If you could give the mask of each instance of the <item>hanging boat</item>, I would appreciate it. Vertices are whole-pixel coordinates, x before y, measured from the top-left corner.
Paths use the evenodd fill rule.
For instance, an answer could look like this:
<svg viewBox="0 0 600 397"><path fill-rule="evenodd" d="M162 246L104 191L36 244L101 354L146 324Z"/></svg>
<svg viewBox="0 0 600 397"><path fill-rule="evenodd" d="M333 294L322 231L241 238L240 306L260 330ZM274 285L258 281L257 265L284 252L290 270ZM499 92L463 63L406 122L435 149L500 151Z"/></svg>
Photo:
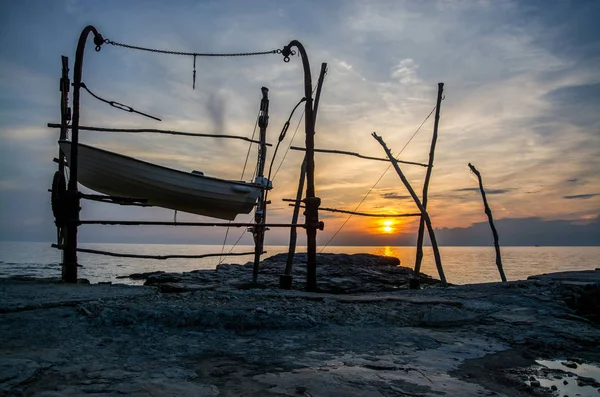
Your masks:
<svg viewBox="0 0 600 397"><path fill-rule="evenodd" d="M239 214L247 214L251 212L261 194L262 187L258 184L224 180L204 175L196 171L189 173L161 166L84 144L78 144L78 181L87 188L107 195L144 200L146 204L226 220L233 220ZM71 142L63 140L58 143L69 165L70 164Z"/></svg>

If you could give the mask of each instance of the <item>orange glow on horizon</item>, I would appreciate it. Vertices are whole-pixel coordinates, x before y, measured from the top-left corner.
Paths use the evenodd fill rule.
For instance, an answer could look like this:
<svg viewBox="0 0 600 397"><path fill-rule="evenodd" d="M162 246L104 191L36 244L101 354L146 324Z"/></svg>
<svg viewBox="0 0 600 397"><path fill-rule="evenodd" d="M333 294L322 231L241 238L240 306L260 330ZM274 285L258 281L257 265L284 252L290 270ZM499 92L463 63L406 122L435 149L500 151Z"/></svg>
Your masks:
<svg viewBox="0 0 600 397"><path fill-rule="evenodd" d="M394 226L393 228L394 222L393 220L386 219L381 222L382 227L380 229L382 233L386 234L390 234L394 232L395 230Z"/></svg>

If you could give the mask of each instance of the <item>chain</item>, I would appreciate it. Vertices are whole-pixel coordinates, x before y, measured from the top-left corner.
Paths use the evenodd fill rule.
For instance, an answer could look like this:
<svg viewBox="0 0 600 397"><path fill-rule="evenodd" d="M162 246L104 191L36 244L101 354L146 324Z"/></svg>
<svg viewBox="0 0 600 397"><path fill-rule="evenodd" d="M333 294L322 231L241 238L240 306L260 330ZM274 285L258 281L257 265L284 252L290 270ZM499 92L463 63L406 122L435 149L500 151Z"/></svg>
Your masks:
<svg viewBox="0 0 600 397"><path fill-rule="evenodd" d="M282 54L280 49L258 52L225 53L204 53L186 52L166 50L155 49L125 44L105 39L103 43L126 48L144 51L158 53L173 55L189 56L200 57L226 57L249 56L261 55L276 54Z"/></svg>

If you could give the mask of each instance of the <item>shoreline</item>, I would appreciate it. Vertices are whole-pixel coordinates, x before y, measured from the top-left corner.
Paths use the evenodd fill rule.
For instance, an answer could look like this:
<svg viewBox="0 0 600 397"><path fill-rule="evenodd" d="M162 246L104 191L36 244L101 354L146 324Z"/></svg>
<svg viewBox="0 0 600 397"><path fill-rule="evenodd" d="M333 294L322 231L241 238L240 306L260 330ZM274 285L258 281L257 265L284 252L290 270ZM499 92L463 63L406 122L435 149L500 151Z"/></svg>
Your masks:
<svg viewBox="0 0 600 397"><path fill-rule="evenodd" d="M258 396L506 396L551 396L551 390L535 383L562 373L537 365L535 359L566 360L581 367L600 363L600 327L597 318L586 312L588 303L595 307L598 297L600 271L593 271L597 281L590 281L590 274L548 275L534 280L405 290L351 292L354 282L347 274L336 277L337 292L310 293L299 290L283 291L270 287L268 279L261 289L240 289L238 273L246 272L227 266L218 271L221 282L215 283L216 275L178 274L179 281L156 282L151 286L65 284L42 281L0 279L0 379L0 395L73 396L85 395ZM363 267L363 286L371 284L373 289L390 282L372 274L363 257L357 265ZM582 376L569 379L570 385L581 383L580 390L595 388L600 379L587 380ZM160 285L172 283L195 287L183 292L161 292ZM338 291L345 284L351 286L345 291ZM298 278L303 269L297 264ZM193 275L199 283L191 283Z"/></svg>

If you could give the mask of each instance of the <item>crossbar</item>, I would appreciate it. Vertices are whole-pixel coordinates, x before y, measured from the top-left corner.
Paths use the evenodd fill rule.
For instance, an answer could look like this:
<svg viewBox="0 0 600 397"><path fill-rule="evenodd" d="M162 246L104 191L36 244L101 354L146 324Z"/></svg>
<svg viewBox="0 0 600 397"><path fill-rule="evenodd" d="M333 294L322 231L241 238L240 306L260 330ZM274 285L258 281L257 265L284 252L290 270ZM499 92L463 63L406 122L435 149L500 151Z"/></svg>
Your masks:
<svg viewBox="0 0 600 397"><path fill-rule="evenodd" d="M152 129L134 129L112 128L85 126L78 126L80 131L116 132L131 133L154 133L176 135L198 137L202 137L219 138L243 140L252 143L260 144L260 140L255 140L242 136L219 134L211 134L193 133L170 130ZM61 128L61 124L55 123L49 123L46 125L50 128ZM272 146L272 144L267 143L266 146Z"/></svg>
<svg viewBox="0 0 600 397"><path fill-rule="evenodd" d="M93 224L104 225L129 225L152 226L185 226L208 227L256 227L256 223L223 223L201 222L175 222L153 221L134 221L90 220L81 220L77 222L80 225L89 225ZM275 223L271 224L260 225L260 227L280 227L284 228L293 227L305 227L305 224L284 224Z"/></svg>
<svg viewBox="0 0 600 397"><path fill-rule="evenodd" d="M361 154L354 152L344 151L329 149L316 149L315 147L314 151L324 153L337 154L348 155L365 159L378 161L389 162L390 160L386 158L381 158L361 155ZM428 167L428 165L423 163L404 161L398 160L399 163L422 166L423 167ZM291 146L290 149L300 151L306 151L304 147Z"/></svg>
<svg viewBox="0 0 600 397"><path fill-rule="evenodd" d="M129 258L150 259L162 260L173 259L197 259L209 257L226 256L241 256L252 255L255 253L253 252L231 253L227 254L223 253L217 253L194 255L146 255L134 254L118 253L107 251L88 249L82 248L78 248L77 251L78 252L102 255L108 256ZM51 246L52 248L63 249L56 244L52 244ZM264 250L263 254L267 252Z"/></svg>
<svg viewBox="0 0 600 397"><path fill-rule="evenodd" d="M359 212L344 210L329 208L323 207L319 207L319 211L333 212L349 214L360 216L373 217L393 218L402 217L412 217L421 216L421 213L393 214L374 214ZM294 207L296 204L289 204L289 206ZM305 206L300 206L300 208L305 208Z"/></svg>

